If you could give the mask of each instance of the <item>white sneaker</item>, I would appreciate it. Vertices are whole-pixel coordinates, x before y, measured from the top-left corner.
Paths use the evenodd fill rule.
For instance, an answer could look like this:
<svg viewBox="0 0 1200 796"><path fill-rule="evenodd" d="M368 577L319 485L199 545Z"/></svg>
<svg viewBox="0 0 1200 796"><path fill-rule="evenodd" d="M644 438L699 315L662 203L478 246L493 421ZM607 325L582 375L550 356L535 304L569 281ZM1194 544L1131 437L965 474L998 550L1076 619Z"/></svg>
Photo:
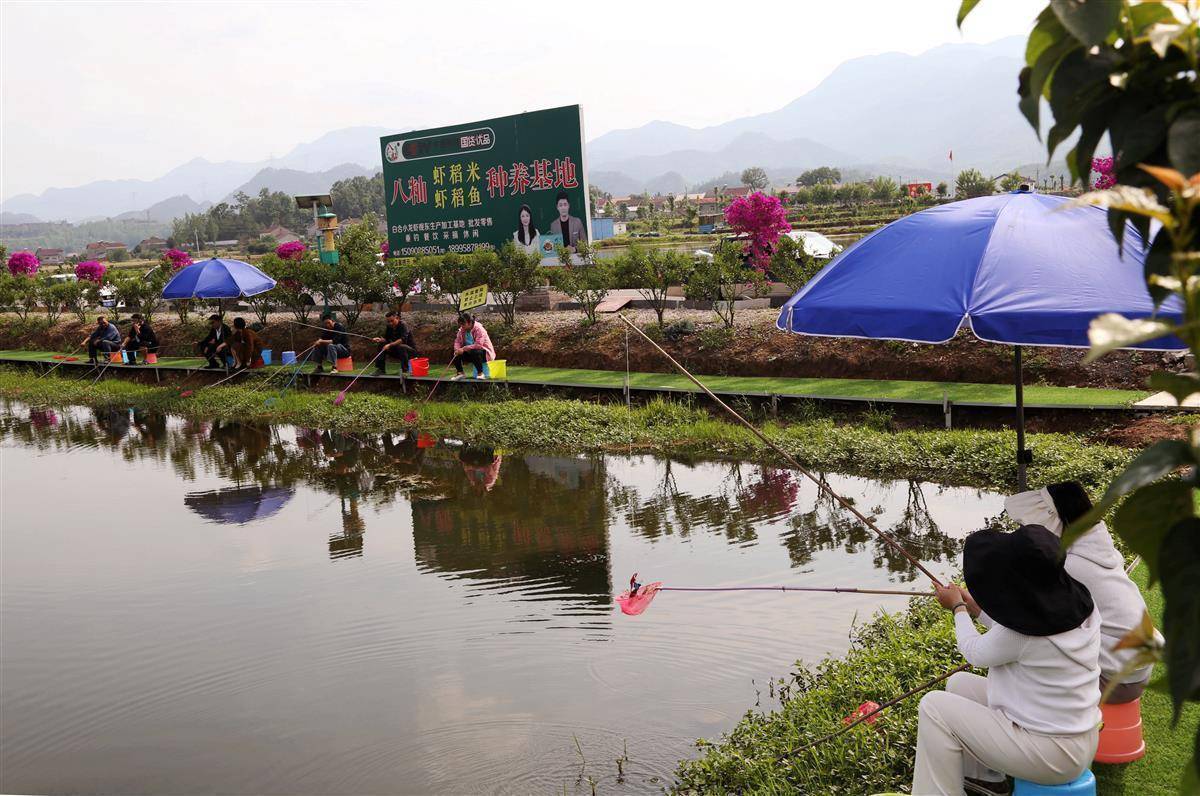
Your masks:
<svg viewBox="0 0 1200 796"><path fill-rule="evenodd" d="M484 373L480 373L475 376L476 381L477 380L487 380L488 377Z"/></svg>
<svg viewBox="0 0 1200 796"><path fill-rule="evenodd" d="M464 379L466 377L463 373L459 373L454 376L453 376L451 380L454 381L460 381Z"/></svg>

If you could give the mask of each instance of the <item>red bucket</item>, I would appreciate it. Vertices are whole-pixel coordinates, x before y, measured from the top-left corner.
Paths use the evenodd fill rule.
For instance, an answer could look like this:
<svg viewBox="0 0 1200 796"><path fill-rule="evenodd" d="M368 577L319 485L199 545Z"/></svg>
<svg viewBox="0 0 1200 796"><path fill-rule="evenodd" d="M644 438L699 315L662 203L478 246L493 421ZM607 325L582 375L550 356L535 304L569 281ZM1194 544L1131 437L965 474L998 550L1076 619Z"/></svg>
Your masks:
<svg viewBox="0 0 1200 796"><path fill-rule="evenodd" d="M429 358L412 358L410 362L413 376L429 376Z"/></svg>
<svg viewBox="0 0 1200 796"><path fill-rule="evenodd" d="M336 371L341 372L346 372L353 371L354 367L352 357L341 357L336 360Z"/></svg>

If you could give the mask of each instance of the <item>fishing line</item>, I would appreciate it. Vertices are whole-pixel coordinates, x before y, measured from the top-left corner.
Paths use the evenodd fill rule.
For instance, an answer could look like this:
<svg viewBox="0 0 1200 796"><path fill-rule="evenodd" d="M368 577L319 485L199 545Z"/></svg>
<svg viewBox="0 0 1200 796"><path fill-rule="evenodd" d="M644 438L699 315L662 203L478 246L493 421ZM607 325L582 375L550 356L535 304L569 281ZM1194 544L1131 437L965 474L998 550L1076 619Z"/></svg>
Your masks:
<svg viewBox="0 0 1200 796"><path fill-rule="evenodd" d="M340 392L334 401L334 405L337 406L344 402L347 393L361 377L379 358L385 354L387 348L383 347L371 360L368 364L357 373L349 385Z"/></svg>
<svg viewBox="0 0 1200 796"><path fill-rule="evenodd" d="M295 320L286 319L286 322L292 324L314 329L325 332L334 331L323 326L319 326L300 322ZM342 331L346 335L363 339L374 341L374 337L360 334L348 331Z"/></svg>
<svg viewBox="0 0 1200 796"><path fill-rule="evenodd" d="M72 357L83 348L84 344L82 342L67 354L64 355L60 361L48 370L36 377L35 381L47 376L67 361L67 357Z"/></svg>
<svg viewBox="0 0 1200 796"><path fill-rule="evenodd" d="M620 319L661 353L692 382L723 409L738 421L768 447L778 454L794 468L826 492L844 508L850 512L861 522L869 528L882 540L898 552L936 585L943 586L942 582L929 571L924 565L893 538L879 528L850 502L834 491L829 485L818 478L794 458L718 397L652 339L623 315L617 315Z"/></svg>
<svg viewBox="0 0 1200 796"><path fill-rule="evenodd" d="M904 590L876 589L852 587L807 587L785 586L775 586L708 587L659 587L658 591L707 592L757 591L804 592L848 593L890 595L917 597L935 597L935 592Z"/></svg>

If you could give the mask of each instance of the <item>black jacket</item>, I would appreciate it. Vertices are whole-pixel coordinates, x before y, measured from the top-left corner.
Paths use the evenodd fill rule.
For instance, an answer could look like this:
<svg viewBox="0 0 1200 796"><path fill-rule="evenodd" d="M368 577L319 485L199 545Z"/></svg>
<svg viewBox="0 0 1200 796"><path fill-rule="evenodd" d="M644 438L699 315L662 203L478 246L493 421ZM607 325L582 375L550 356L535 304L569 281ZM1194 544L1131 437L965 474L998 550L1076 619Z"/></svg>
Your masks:
<svg viewBox="0 0 1200 796"><path fill-rule="evenodd" d="M411 349L411 353L416 353L417 349L413 335L405 323L401 321L394 328L386 324L382 336L387 344L397 341Z"/></svg>
<svg viewBox="0 0 1200 796"><path fill-rule="evenodd" d="M140 327L140 331L136 331L131 327L129 334L129 348L139 348L143 347L154 348L159 345L158 338L149 323L143 322Z"/></svg>
<svg viewBox="0 0 1200 796"><path fill-rule="evenodd" d="M210 329L206 337L200 341L199 346L203 348L212 343L216 344L229 343L232 335L230 328L226 325L222 323L218 329ZM220 338L216 338L219 330Z"/></svg>

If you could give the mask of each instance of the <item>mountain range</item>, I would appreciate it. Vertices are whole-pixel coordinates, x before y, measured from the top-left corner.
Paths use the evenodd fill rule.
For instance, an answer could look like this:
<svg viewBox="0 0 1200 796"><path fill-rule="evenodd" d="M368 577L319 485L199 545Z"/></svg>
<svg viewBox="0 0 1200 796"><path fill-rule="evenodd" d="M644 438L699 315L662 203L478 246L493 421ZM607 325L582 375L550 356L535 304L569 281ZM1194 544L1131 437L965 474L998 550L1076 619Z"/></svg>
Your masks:
<svg viewBox="0 0 1200 796"><path fill-rule="evenodd" d="M942 45L917 56L890 52L845 61L813 89L772 111L698 129L658 119L636 128L610 131L587 143L589 181L616 196L636 192L681 192L725 173L760 165L782 185L807 168L829 164L857 174L881 173L902 178L934 180L950 178L962 168L976 167L993 176L1021 164L1044 162L1044 148L1016 108L1017 76L1022 64L1023 38L1013 37L985 45L963 44ZM281 158L252 162L211 162L198 157L153 180L103 180L72 188L51 188L38 195L20 194L3 200L0 211L46 219L76 220L128 211L141 218L169 212L164 202L179 208L225 200L238 191L254 194L262 187L294 193L325 191L334 180L379 170L378 137L393 131L376 126L338 129L296 147Z"/></svg>

